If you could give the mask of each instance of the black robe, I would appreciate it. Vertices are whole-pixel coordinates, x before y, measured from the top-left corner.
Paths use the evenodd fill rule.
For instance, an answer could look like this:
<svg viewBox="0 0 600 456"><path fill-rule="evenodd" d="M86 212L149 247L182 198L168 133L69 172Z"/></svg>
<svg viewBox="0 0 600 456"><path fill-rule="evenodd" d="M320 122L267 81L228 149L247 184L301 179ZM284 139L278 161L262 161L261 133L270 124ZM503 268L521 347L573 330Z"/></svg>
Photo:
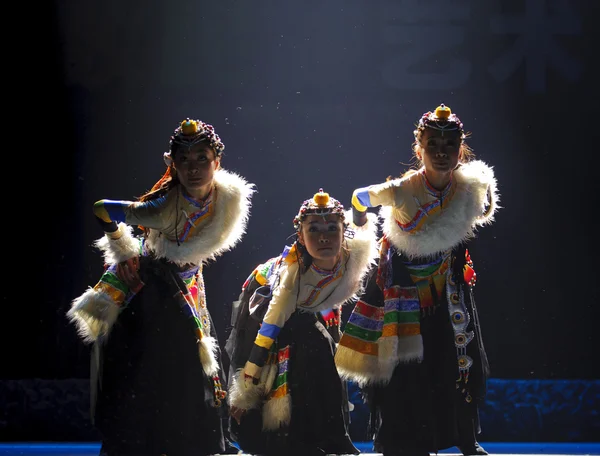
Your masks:
<svg viewBox="0 0 600 456"><path fill-rule="evenodd" d="M231 417L229 435L245 452L277 455L352 454L360 453L352 443L347 431L349 420L347 385L340 380L334 361L335 344L340 338L339 326L335 325L327 327L320 313L295 311L289 318L279 333L276 343L279 347L291 346L288 367L288 386L290 391L292 407L290 425L277 431L262 431L262 409L251 409L243 416L240 425ZM259 309L250 316L249 303L259 285L254 277L243 292L237 317L227 343L227 351L230 358L230 380L238 369L243 368L250 355L261 322L268 305L268 301L263 302Z"/></svg>
<svg viewBox="0 0 600 456"><path fill-rule="evenodd" d="M465 261L465 245L453 249L451 261L455 283L463 290L466 309L470 316L470 322L467 331L474 331L474 338L467 346L467 353L473 360L467 383L458 380L457 351L445 293L433 312L421 312L420 327L424 348L422 362L398 363L389 383L384 386L364 387L366 401L370 404L372 432L375 436L375 451L394 451L399 449L417 452L434 452L455 446L470 447L476 440L476 436L480 431L478 407L484 400L489 367L482 340L479 320L471 286L465 283L463 273ZM404 262L408 260L394 251L392 258L392 284L404 287L414 285ZM362 299L372 305L383 306L383 295L376 281L376 270ZM420 263L419 258L412 263Z"/></svg>
<svg viewBox="0 0 600 456"><path fill-rule="evenodd" d="M224 440L221 422L225 404L215 408L213 380L205 374L199 359L197 338L192 323L182 309L178 290L186 291L186 286L177 274L177 266L163 260L141 257L140 275L145 285L121 313L108 335L95 343L93 363L99 362L98 376L91 381L97 389L94 414L95 424L103 436L102 454L151 456L165 454L172 456L208 455L223 452ZM211 321L211 335L217 338Z"/></svg>

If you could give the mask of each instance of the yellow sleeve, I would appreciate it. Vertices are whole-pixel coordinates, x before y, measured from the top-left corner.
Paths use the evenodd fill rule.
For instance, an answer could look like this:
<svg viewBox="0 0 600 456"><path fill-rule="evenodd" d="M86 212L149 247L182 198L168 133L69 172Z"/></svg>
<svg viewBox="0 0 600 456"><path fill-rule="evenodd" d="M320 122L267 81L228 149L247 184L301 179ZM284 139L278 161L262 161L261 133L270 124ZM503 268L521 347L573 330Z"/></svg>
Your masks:
<svg viewBox="0 0 600 456"><path fill-rule="evenodd" d="M262 324L255 341L255 344L264 348L269 349L277 337L280 331L296 308L296 298L295 287L299 272L298 263L294 263L289 265L277 287L273 291L273 296L263 319Z"/></svg>
<svg viewBox="0 0 600 456"><path fill-rule="evenodd" d="M166 226L170 216L176 217L174 206L172 211L169 210L169 200L168 195L154 200L143 202L134 202L125 209L125 223L132 225L139 225L152 229L163 230Z"/></svg>
<svg viewBox="0 0 600 456"><path fill-rule="evenodd" d="M353 192L352 201L352 206L363 213L368 207L387 206L397 206L401 205L402 201L399 183L398 179L358 189Z"/></svg>

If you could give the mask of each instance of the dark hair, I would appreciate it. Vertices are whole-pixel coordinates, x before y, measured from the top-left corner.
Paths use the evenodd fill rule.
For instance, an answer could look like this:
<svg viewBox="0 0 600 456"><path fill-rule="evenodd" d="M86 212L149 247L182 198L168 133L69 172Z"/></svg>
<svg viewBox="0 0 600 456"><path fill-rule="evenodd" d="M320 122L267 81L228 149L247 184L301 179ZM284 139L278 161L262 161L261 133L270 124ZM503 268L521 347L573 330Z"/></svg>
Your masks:
<svg viewBox="0 0 600 456"><path fill-rule="evenodd" d="M296 246L298 254L298 261L300 266L300 270L302 274L308 270L312 264L313 260L312 256L310 255L306 247L298 241L296 241Z"/></svg>
<svg viewBox="0 0 600 456"><path fill-rule="evenodd" d="M400 177L403 178L407 177L417 172L423 165L422 160L417 157L417 149L420 145L419 141L420 141L422 132L420 132L417 139L415 139L411 146L413 154L410 163L408 163L409 169L403 173ZM475 155L465 140L461 138L460 153L460 159L459 164L464 164L474 159ZM395 178L391 175L386 178L386 182ZM464 133L465 138L471 135L469 133Z"/></svg>
<svg viewBox="0 0 600 456"><path fill-rule="evenodd" d="M149 191L138 197L138 200L143 202L159 198L163 196L180 183L176 172L172 164L167 167L167 169L163 175L154 185ZM206 144L209 150L213 151L215 158L219 157L223 154L218 154L214 147L212 147L210 143L207 139L199 142L198 144ZM171 149L172 159L183 146L178 144L172 144Z"/></svg>

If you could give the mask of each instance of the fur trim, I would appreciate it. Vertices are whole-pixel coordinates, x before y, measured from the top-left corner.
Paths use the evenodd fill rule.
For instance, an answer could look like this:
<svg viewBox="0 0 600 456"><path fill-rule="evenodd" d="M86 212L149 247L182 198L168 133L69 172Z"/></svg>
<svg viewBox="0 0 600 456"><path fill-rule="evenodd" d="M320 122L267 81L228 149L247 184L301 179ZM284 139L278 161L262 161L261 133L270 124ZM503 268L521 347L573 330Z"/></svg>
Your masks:
<svg viewBox="0 0 600 456"><path fill-rule="evenodd" d="M497 181L494 175L493 167L487 165L481 161L474 161L462 166L457 170L464 179L469 180L479 181L486 185L487 183L486 194L486 199L483 204L482 209L482 215L476 218L475 223L480 226L491 224L494 220L497 210L502 207L499 205L500 197L497 187Z"/></svg>
<svg viewBox="0 0 600 456"><path fill-rule="evenodd" d="M264 386L265 395L270 392L279 372L279 365L275 362L264 367L262 371L261 378L261 382Z"/></svg>
<svg viewBox="0 0 600 456"><path fill-rule="evenodd" d="M374 356L361 353L339 344L334 359L341 379L355 382L361 387L377 384L383 385L389 382L396 367L399 363L418 362L422 361L423 353L423 345L421 334L399 338L396 336L379 338L378 343L378 354Z"/></svg>
<svg viewBox="0 0 600 456"><path fill-rule="evenodd" d="M107 334L119 315L120 309L118 305L105 293L90 288L72 302L71 308L67 313L67 318L76 325L78 334L82 338L84 342L89 343L96 341L99 336Z"/></svg>
<svg viewBox="0 0 600 456"><path fill-rule="evenodd" d="M150 230L147 242L148 247L153 251L158 258L165 258L179 265L190 264L199 264L205 261L213 260L227 251L231 250L241 239L245 233L250 211L252 195L255 191L254 184L250 184L240 176L221 168L215 172L214 178L216 189L216 196L214 204L214 215L200 233L180 244L167 240L158 230Z"/></svg>
<svg viewBox="0 0 600 456"><path fill-rule="evenodd" d="M339 375L342 380L352 381L361 387L373 382L376 375L379 371L377 356L363 354L344 346L338 344L334 360Z"/></svg>
<svg viewBox="0 0 600 456"><path fill-rule="evenodd" d="M244 378L244 369L238 369L229 387L228 398L229 405L245 410L258 408L261 404L264 393L264 386L260 384L256 385Z"/></svg>
<svg viewBox="0 0 600 456"><path fill-rule="evenodd" d="M394 370L399 363L422 362L424 350L422 335L418 334L416 335L399 337L397 336L379 338L378 345L379 374L376 381L382 381L386 384L390 380Z"/></svg>
<svg viewBox="0 0 600 456"><path fill-rule="evenodd" d="M204 336L198 343L199 347L199 351L200 359L203 369L208 376L212 376L218 373L219 369L219 365L217 359L219 346L215 338L207 336Z"/></svg>
<svg viewBox="0 0 600 456"><path fill-rule="evenodd" d="M413 233L406 233L398 227L392 213L392 207L387 206L381 208L380 215L383 220L383 232L393 245L410 258L421 256L433 256L454 247L464 241L473 237L477 226L491 223L498 206L499 197L493 171L491 167L480 161L474 161L461 165L454 173L457 187L448 210L444 210L432 220L425 223L420 231Z"/></svg>
<svg viewBox="0 0 600 456"><path fill-rule="evenodd" d="M350 300L357 299L364 289L364 281L371 269L376 263L378 256L377 225L377 216L371 213L367 214L368 222L361 227L357 227L351 224L351 228L356 232L353 239L347 239L348 247L350 252L345 271L338 285L329 297L322 303L309 309L301 309L316 312L334 307L339 307ZM351 220L351 211L347 211L346 216L346 220Z"/></svg>
<svg viewBox="0 0 600 456"><path fill-rule="evenodd" d="M104 258L106 264L116 264L127 260L136 256L140 255L140 240L133 235L133 227L129 226L124 223L119 223L118 228L121 233L121 237L117 239L110 238L106 235L95 241L93 245L102 251Z"/></svg>
<svg viewBox="0 0 600 456"><path fill-rule="evenodd" d="M263 431L275 431L283 427L287 427L290 423L291 419L291 411L292 407L291 400L291 396L289 394L278 398L272 398L267 401L263 407L262 414L262 427Z"/></svg>

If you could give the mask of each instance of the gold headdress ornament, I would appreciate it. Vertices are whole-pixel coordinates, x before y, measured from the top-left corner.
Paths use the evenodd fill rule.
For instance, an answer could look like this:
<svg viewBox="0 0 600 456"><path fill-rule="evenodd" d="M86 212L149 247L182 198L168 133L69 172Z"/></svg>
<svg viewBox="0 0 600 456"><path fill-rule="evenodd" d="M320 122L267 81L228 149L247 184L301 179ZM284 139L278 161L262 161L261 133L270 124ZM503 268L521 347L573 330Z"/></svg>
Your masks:
<svg viewBox="0 0 600 456"><path fill-rule="evenodd" d="M293 220L294 228L298 231L300 230L301 222L309 215L317 215L324 216L332 214L336 214L340 216L343 222L344 220L344 208L340 201L333 198L321 188L318 193L315 194L312 199L306 200L302 204L298 213Z"/></svg>
<svg viewBox="0 0 600 456"><path fill-rule="evenodd" d="M216 134L213 126L201 121L187 118L181 122L174 132L170 139L170 148L169 152L173 151L174 145L181 145L190 147L202 141L208 141L211 147L214 148L217 155L221 154L225 147L219 136Z"/></svg>
<svg viewBox="0 0 600 456"><path fill-rule="evenodd" d="M170 167L173 162L173 152L176 148L181 146L189 148L202 141L207 141L214 150L217 157L221 155L225 147L219 136L215 132L213 126L198 120L194 120L187 118L178 125L170 139L169 146L169 151L164 153L164 160L166 165Z"/></svg>
<svg viewBox="0 0 600 456"><path fill-rule="evenodd" d="M447 131L458 131L464 140L465 135L462 123L456 114L452 113L451 109L443 104L440 104L433 112L429 111L422 115L417 125L417 128L414 132L416 140L425 128L430 128L444 132Z"/></svg>

